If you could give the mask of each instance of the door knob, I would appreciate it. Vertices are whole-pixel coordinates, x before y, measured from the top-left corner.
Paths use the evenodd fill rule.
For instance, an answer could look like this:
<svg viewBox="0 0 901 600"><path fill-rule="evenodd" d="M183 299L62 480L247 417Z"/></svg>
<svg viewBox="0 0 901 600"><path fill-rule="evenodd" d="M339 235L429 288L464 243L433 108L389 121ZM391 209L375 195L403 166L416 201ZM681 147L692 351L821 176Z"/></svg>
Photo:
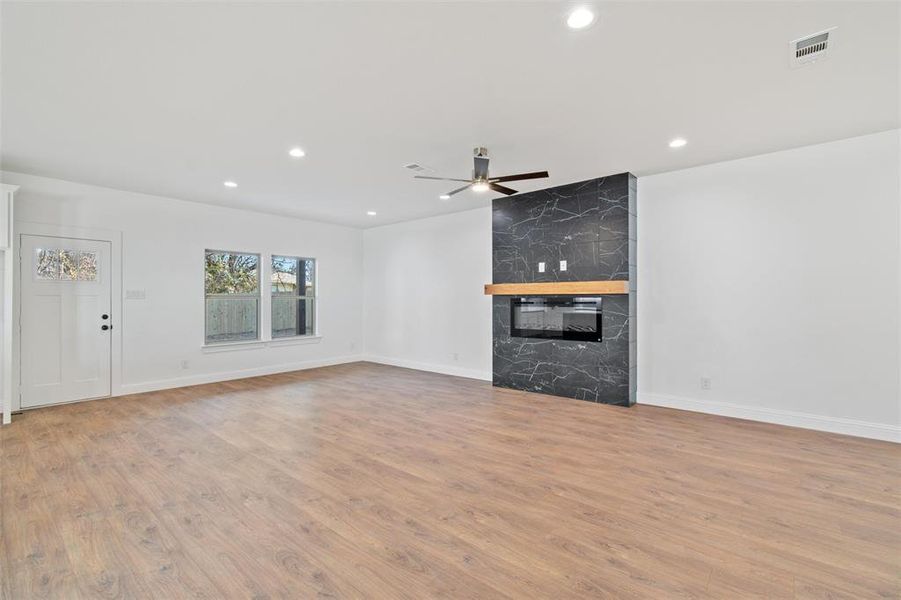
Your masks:
<svg viewBox="0 0 901 600"><path fill-rule="evenodd" d="M107 325L103 324L101 328L104 331L109 330L111 327Z"/></svg>
<svg viewBox="0 0 901 600"><path fill-rule="evenodd" d="M100 317L104 320L106 320L110 317L109 316L108 314L104 314Z"/></svg>

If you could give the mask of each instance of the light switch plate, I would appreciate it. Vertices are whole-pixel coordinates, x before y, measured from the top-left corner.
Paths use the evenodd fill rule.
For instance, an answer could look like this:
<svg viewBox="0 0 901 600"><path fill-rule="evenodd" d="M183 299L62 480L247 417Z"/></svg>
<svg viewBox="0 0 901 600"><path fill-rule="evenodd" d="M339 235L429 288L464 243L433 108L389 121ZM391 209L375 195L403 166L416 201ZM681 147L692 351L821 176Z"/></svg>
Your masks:
<svg viewBox="0 0 901 600"><path fill-rule="evenodd" d="M545 263L543 262L539 262L538 265L538 272L540 273L544 273L545 271Z"/></svg>
<svg viewBox="0 0 901 600"><path fill-rule="evenodd" d="M560 263L560 271L566 271L567 269L567 261L565 260L561 260Z"/></svg>

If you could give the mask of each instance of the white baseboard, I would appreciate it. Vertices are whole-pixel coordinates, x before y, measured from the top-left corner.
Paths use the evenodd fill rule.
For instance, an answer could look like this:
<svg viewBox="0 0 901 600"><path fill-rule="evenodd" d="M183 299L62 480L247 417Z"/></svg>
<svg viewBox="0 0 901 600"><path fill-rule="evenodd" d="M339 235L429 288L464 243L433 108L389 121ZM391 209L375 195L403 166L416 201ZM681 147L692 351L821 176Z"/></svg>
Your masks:
<svg viewBox="0 0 901 600"><path fill-rule="evenodd" d="M481 371L474 369L470 369L438 364L420 362L381 356L369 355L364 355L360 360L376 363L431 372L468 378L489 381L493 380L491 371Z"/></svg>
<svg viewBox="0 0 901 600"><path fill-rule="evenodd" d="M212 383L301 370L363 361L362 355L350 355L323 359L280 364L225 372L208 373L176 378L143 382L131 384L124 384L112 395L117 396Z"/></svg>
<svg viewBox="0 0 901 600"><path fill-rule="evenodd" d="M652 393L638 392L637 403L744 419L867 438L901 443L901 427L884 424L784 410L681 397Z"/></svg>
<svg viewBox="0 0 901 600"><path fill-rule="evenodd" d="M886 441L901 443L901 427L865 421L715 401L704 400L660 394L639 392L637 402L643 404L764 422ZM123 385L112 395L116 396L233 380L320 367L364 361L486 381L492 381L492 372L372 355L350 355L317 360L280 364L235 371L211 373Z"/></svg>

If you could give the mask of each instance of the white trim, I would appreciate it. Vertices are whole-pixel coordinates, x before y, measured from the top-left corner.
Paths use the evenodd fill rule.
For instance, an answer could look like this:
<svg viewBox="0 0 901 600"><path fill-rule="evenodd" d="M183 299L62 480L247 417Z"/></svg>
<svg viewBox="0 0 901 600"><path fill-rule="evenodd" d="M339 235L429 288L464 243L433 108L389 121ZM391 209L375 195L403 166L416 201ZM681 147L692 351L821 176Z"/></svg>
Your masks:
<svg viewBox="0 0 901 600"><path fill-rule="evenodd" d="M20 291L15 293L13 306L14 320L17 325L14 330L14 346L18 351L14 352L13 377L14 390L20 391L20 355L21 311L20 302L21 278L19 253L22 235L58 237L106 241L111 244L111 311L113 326L111 340L110 396L121 395L123 375L123 338L122 333L126 326L122 285L123 275L123 236L121 231L105 229L78 227L22 221L16 223L14 251L14 261L16 289ZM12 412L21 410L20 394L14 392L12 402Z"/></svg>
<svg viewBox="0 0 901 600"><path fill-rule="evenodd" d="M223 371L184 377L142 382L122 385L119 391L115 396L148 392L181 387L221 382L260 376L289 372L356 362L360 362L363 358L358 355L349 355L340 357L264 366L234 371Z"/></svg>
<svg viewBox="0 0 901 600"><path fill-rule="evenodd" d="M486 381L492 381L492 372L442 365L381 356L369 355L365 355L360 359L369 362L443 374Z"/></svg>
<svg viewBox="0 0 901 600"><path fill-rule="evenodd" d="M17 253L15 246L15 237L10 226L12 238L11 242L12 246L2 250L4 267L3 278L3 292L2 303L3 319L2 342L2 389L0 389L0 404L2 404L2 425L11 424L11 414L14 409L13 405L18 403L18 394L13 392L18 390L18 381L15 365L18 355L15 351L17 335L15 325L18 321L15 311L17 303L17 293L18 288L15 277ZM10 202L10 214L14 211Z"/></svg>
<svg viewBox="0 0 901 600"><path fill-rule="evenodd" d="M266 347L267 341L256 339L255 340L239 341L213 343L200 345L202 353L210 353L234 351L238 351Z"/></svg>
<svg viewBox="0 0 901 600"><path fill-rule="evenodd" d="M256 340L225 342L206 344L201 347L201 351L205 353L211 353L246 350L260 348L319 343L323 337L316 335L306 335L262 340Z"/></svg>
<svg viewBox="0 0 901 600"><path fill-rule="evenodd" d="M318 343L321 341L323 336L315 334L311 335L299 335L274 338L268 340L267 345L271 347L298 345Z"/></svg>
<svg viewBox="0 0 901 600"><path fill-rule="evenodd" d="M0 368L2 372L2 387L0 387L0 423L5 425L10 423L12 411L14 383L14 350L15 326L14 311L16 291L15 272L16 245L14 216L15 194L20 186L5 184L0 184L0 193L4 196L3 201L5 205L7 222L3 224L5 231L4 247L0 249L4 266L3 277L3 296L0 300L2 305L3 327L0 343L2 358L2 364Z"/></svg>
<svg viewBox="0 0 901 600"><path fill-rule="evenodd" d="M639 392L637 402L643 404L717 415L835 433L880 440L901 443L901 426L878 423L777 409L736 404L726 402L703 400L652 393Z"/></svg>

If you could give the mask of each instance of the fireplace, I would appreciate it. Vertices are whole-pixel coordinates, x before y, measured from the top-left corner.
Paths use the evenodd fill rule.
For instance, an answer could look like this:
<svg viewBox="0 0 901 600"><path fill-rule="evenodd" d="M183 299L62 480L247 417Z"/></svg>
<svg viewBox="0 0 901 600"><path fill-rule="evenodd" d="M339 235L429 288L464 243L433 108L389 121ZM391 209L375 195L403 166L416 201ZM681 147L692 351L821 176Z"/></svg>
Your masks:
<svg viewBox="0 0 901 600"><path fill-rule="evenodd" d="M637 394L636 292L635 288L637 179L627 172L545 189L492 199L492 278L484 293L492 295L492 384L498 387L535 392L614 405L632 406Z"/></svg>
<svg viewBox="0 0 901 600"><path fill-rule="evenodd" d="M598 342L602 340L602 297L561 297L543 296L541 297L515 297L510 300L511 314L511 337L536 338Z"/></svg>

